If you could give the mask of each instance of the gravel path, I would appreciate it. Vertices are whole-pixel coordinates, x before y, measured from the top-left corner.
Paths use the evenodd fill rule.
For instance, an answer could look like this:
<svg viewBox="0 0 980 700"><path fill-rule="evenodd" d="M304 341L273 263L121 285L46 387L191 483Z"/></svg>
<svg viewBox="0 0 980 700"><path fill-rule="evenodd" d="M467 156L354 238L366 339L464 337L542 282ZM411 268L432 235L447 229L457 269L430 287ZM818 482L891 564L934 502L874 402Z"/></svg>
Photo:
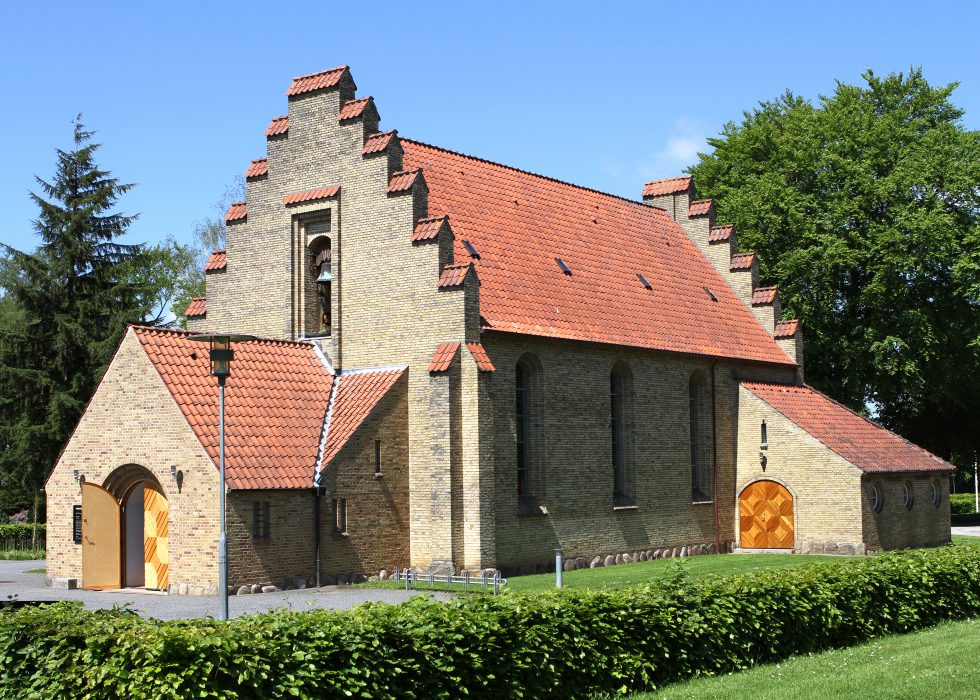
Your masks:
<svg viewBox="0 0 980 700"><path fill-rule="evenodd" d="M172 619L217 616L219 599L215 596L182 596L130 590L112 591L93 591L54 589L45 586L44 574L25 572L46 567L44 561L12 561L0 560L0 601L12 597L25 601L51 601L66 600L81 601L89 609L106 609L129 604L133 610L145 616L161 619ZM229 612L231 617L264 612L278 607L293 610L324 609L345 609L367 601L400 603L415 595L429 595L440 600L451 598L451 593L423 592L336 586L251 595L229 597Z"/></svg>

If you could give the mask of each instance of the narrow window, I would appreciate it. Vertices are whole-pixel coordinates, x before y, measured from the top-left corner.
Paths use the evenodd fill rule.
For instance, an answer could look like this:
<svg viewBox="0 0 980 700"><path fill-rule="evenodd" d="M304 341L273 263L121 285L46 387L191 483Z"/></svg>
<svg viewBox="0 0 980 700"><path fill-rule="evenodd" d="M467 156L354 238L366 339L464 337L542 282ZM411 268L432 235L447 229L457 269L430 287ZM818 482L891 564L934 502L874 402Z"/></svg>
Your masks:
<svg viewBox="0 0 980 700"><path fill-rule="evenodd" d="M314 319L310 321L309 333L326 334L330 332L331 326L332 251L330 238L323 236L317 236L309 246L309 264L310 284L307 288L313 292L307 304L310 313L314 314ZM316 223L309 222L303 227L308 235L316 231ZM329 222L326 222L327 229L329 231Z"/></svg>
<svg viewBox="0 0 980 700"><path fill-rule="evenodd" d="M690 425L691 474L692 486L692 501L697 502L711 501L713 497L712 482L712 466L713 438L706 382L702 373L698 371L691 375L689 385Z"/></svg>
<svg viewBox="0 0 980 700"><path fill-rule="evenodd" d="M619 363L610 374L610 414L611 444L614 490L614 505L619 506L635 505L632 481L629 444L631 410L629 402L631 390L629 369Z"/></svg>
<svg viewBox="0 0 980 700"><path fill-rule="evenodd" d="M764 419L761 424L761 448L766 449L768 445L767 425Z"/></svg>
<svg viewBox="0 0 980 700"><path fill-rule="evenodd" d="M268 539L270 536L270 502L255 501L253 504L253 539Z"/></svg>
<svg viewBox="0 0 980 700"><path fill-rule="evenodd" d="M911 510L914 504L914 493L912 483L907 481L903 485L903 505L907 510Z"/></svg>
<svg viewBox="0 0 980 700"><path fill-rule="evenodd" d="M337 498L332 500L333 514L334 532L340 534L347 534L347 508L346 499Z"/></svg>
<svg viewBox="0 0 980 700"><path fill-rule="evenodd" d="M515 389L516 399L517 463L517 492L519 496L526 496L530 494L528 474L529 474L531 458L530 449L529 421L530 417L529 396L530 392L529 381L529 370L519 363L516 368L516 385Z"/></svg>
<svg viewBox="0 0 980 700"><path fill-rule="evenodd" d="M934 479L932 482L932 500L934 507L938 508L942 502L942 493L939 481Z"/></svg>
<svg viewBox="0 0 980 700"><path fill-rule="evenodd" d="M873 512L880 512L882 508L883 502L879 488L875 485L871 485L869 493L869 499Z"/></svg>
<svg viewBox="0 0 980 700"><path fill-rule="evenodd" d="M382 474L381 455L381 440L375 440L375 465L374 472L375 476L379 476Z"/></svg>

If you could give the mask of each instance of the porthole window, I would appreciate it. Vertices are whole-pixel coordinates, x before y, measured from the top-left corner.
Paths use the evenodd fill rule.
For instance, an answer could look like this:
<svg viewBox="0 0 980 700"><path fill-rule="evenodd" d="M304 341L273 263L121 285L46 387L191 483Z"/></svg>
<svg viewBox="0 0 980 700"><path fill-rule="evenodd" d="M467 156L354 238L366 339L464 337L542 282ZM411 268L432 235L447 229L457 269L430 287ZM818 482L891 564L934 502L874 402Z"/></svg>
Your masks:
<svg viewBox="0 0 980 700"><path fill-rule="evenodd" d="M907 510L911 510L914 504L914 496L911 482L905 482L903 485L903 505Z"/></svg>
<svg viewBox="0 0 980 700"><path fill-rule="evenodd" d="M942 499L942 493L939 482L938 480L932 480L932 501L933 505L937 508L941 505Z"/></svg>
<svg viewBox="0 0 980 700"><path fill-rule="evenodd" d="M881 493L877 485L871 485L869 495L870 505L875 512L880 512L882 508L883 504Z"/></svg>

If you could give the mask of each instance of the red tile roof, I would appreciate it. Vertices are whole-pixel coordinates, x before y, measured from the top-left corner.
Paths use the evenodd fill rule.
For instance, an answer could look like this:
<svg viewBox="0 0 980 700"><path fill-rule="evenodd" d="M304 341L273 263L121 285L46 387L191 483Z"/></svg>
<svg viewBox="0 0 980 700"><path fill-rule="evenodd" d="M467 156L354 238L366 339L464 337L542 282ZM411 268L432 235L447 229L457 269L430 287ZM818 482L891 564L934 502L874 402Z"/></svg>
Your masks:
<svg viewBox="0 0 980 700"><path fill-rule="evenodd" d="M481 252L475 266L481 281L480 308L486 327L496 330L784 364L792 363L710 263L664 210L403 138L404 168L423 168L428 190L429 213L434 216L449 215L456 238L456 259L470 259L461 243L465 238ZM652 295L635 282L637 269L658 282L656 295ZM555 256L565 259L575 272L573 276L556 274ZM712 302L702 288L707 285L717 292L718 302Z"/></svg>
<svg viewBox="0 0 980 700"><path fill-rule="evenodd" d="M404 367L399 369L359 370L341 373L335 380L337 384L331 408L324 451L320 465L328 465L355 433L358 428L395 384L405 373Z"/></svg>
<svg viewBox="0 0 980 700"><path fill-rule="evenodd" d="M654 181L645 184L642 193L643 197L648 197L679 193L689 190L691 186L692 176L683 176Z"/></svg>
<svg viewBox="0 0 980 700"><path fill-rule="evenodd" d="M755 258L755 254L751 252L746 253L738 253L732 256L730 262L730 270L732 271L751 270Z"/></svg>
<svg viewBox="0 0 980 700"><path fill-rule="evenodd" d="M224 218L226 223L237 222L245 219L247 215L247 206L246 202L233 202L230 206Z"/></svg>
<svg viewBox="0 0 980 700"><path fill-rule="evenodd" d="M211 254L204 267L205 272L221 270L226 268L227 259L226 250L214 250Z"/></svg>
<svg viewBox="0 0 980 700"><path fill-rule="evenodd" d="M711 210L713 200L709 199L704 200L698 200L690 203L688 215L690 217L700 216L708 214Z"/></svg>
<svg viewBox="0 0 980 700"><path fill-rule="evenodd" d="M767 287L758 287L753 290L751 302L754 305L761 305L774 304L779 289L775 286L769 286Z"/></svg>
<svg viewBox="0 0 980 700"><path fill-rule="evenodd" d="M448 219L445 215L438 217L430 217L421 219L417 222L411 241L416 242L426 240L430 240L436 238L443 225Z"/></svg>
<svg viewBox="0 0 980 700"><path fill-rule="evenodd" d="M494 372L495 368L481 343L468 342L466 344L479 370L486 372Z"/></svg>
<svg viewBox="0 0 980 700"><path fill-rule="evenodd" d="M392 139L398 132L395 130L384 132L380 132L372 135L367 138L362 149L362 154L365 155L381 152L386 150Z"/></svg>
<svg viewBox="0 0 980 700"><path fill-rule="evenodd" d="M387 189L387 193L394 193L407 191L411 190L420 172L420 169L406 170L397 172L392 176Z"/></svg>
<svg viewBox="0 0 980 700"><path fill-rule="evenodd" d="M340 191L340 186L334 185L296 193L289 194L284 196L284 205L289 206L325 199L336 197Z"/></svg>
<svg viewBox="0 0 980 700"><path fill-rule="evenodd" d="M257 159L252 161L247 170L245 175L246 179L254 178L264 176L268 174L268 159Z"/></svg>
<svg viewBox="0 0 980 700"><path fill-rule="evenodd" d="M711 228L709 235L709 243L729 241L734 230L734 225L728 224L730 225L719 226Z"/></svg>
<svg viewBox="0 0 980 700"><path fill-rule="evenodd" d="M355 100L347 101L341 108L338 116L338 120L345 120L360 117L364 112L369 103L373 102L373 98L369 96Z"/></svg>
<svg viewBox="0 0 980 700"><path fill-rule="evenodd" d="M184 316L190 318L206 316L206 297L194 297L184 312Z"/></svg>
<svg viewBox="0 0 980 700"><path fill-rule="evenodd" d="M448 370L460 347L460 342L449 342L440 344L433 356L428 367L428 372L443 372Z"/></svg>
<svg viewBox="0 0 980 700"><path fill-rule="evenodd" d="M344 73L348 71L347 65L307 75L295 77L287 91L287 96L293 96L317 90L332 88L338 85Z"/></svg>
<svg viewBox="0 0 980 700"><path fill-rule="evenodd" d="M466 276L473 263L469 262L461 264L448 265L444 267L438 281L439 288L446 288L459 286L463 284Z"/></svg>
<svg viewBox="0 0 980 700"><path fill-rule="evenodd" d="M333 379L310 344L284 341L260 340L235 344L235 357L226 390L226 468L229 486L236 489L303 488L311 484ZM182 412L214 463L218 463L218 406L216 380L211 376L207 344L190 341L188 332L135 327L134 331Z"/></svg>
<svg viewBox="0 0 980 700"><path fill-rule="evenodd" d="M799 321L794 319L782 320L777 322L774 331L774 338L787 338L795 336L798 329Z"/></svg>
<svg viewBox="0 0 980 700"><path fill-rule="evenodd" d="M270 124L266 131L266 136L269 137L285 134L288 130L288 116L280 116L272 119Z"/></svg>
<svg viewBox="0 0 980 700"><path fill-rule="evenodd" d="M799 386L742 381L744 387L834 452L866 472L896 472L947 471L953 468L950 464L807 386Z"/></svg>

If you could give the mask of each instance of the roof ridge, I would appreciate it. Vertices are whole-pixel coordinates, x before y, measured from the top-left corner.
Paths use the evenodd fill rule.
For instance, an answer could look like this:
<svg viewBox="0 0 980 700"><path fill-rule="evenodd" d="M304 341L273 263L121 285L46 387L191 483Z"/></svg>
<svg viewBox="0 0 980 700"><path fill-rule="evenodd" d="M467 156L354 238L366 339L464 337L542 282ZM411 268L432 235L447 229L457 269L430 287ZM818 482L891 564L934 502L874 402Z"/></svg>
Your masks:
<svg viewBox="0 0 980 700"><path fill-rule="evenodd" d="M292 80L298 80L317 76L329 73L345 70L345 69L349 70L349 65L342 65L333 68L317 71L313 73L293 77Z"/></svg>
<svg viewBox="0 0 980 700"><path fill-rule="evenodd" d="M400 140L424 147L430 148L477 161L500 167L527 175L590 192L648 209L658 209L663 211L662 207L653 206L640 201L603 191L550 176L509 165L447 148L400 136Z"/></svg>
<svg viewBox="0 0 980 700"><path fill-rule="evenodd" d="M385 365L385 366L353 368L338 371L338 376L348 376L354 374L362 374L380 372L384 372L403 371L408 369L408 365Z"/></svg>
<svg viewBox="0 0 980 700"><path fill-rule="evenodd" d="M207 331L194 331L178 328L162 326L158 327L141 324L128 324L127 328L131 328L137 331L147 331L163 333L168 333L187 336L207 334ZM248 342L256 342L266 344L275 344L306 347L313 347L312 340L294 340L263 337L256 337ZM194 297L194 299L206 299L206 297Z"/></svg>

